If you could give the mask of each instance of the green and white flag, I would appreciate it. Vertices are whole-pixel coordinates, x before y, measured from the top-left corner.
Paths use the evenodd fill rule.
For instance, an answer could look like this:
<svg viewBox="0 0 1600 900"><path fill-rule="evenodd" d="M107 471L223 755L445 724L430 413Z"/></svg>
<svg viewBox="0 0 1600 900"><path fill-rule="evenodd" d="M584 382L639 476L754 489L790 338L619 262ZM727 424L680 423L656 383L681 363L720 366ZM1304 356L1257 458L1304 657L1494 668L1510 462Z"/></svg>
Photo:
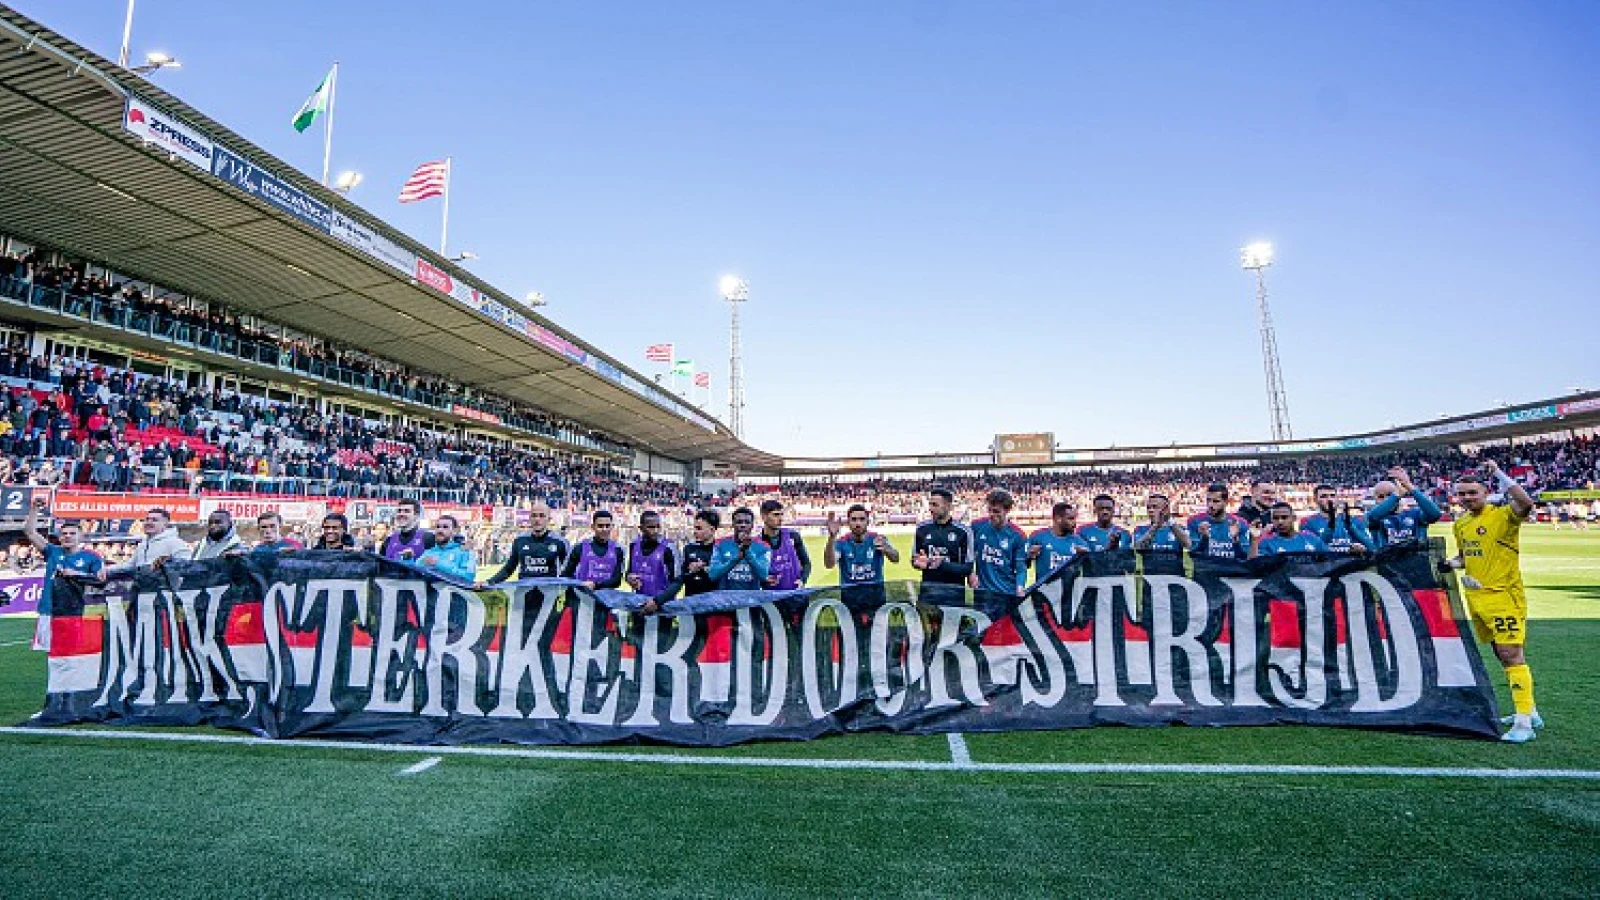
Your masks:
<svg viewBox="0 0 1600 900"><path fill-rule="evenodd" d="M681 375L693 375L695 367L693 360L678 359L674 363L671 372L674 376Z"/></svg>
<svg viewBox="0 0 1600 900"><path fill-rule="evenodd" d="M291 124L297 132L304 132L314 121L318 115L327 112L329 106L334 72L331 68L313 94L308 97L294 117Z"/></svg>

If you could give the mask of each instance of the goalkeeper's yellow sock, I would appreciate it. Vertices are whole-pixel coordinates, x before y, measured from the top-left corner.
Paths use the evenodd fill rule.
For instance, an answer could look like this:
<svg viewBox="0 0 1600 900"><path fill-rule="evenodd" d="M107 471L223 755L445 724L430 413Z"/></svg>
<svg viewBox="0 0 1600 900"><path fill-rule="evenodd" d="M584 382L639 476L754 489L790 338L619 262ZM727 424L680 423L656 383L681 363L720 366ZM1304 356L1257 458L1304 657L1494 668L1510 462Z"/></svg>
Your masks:
<svg viewBox="0 0 1600 900"><path fill-rule="evenodd" d="M1533 680L1529 666L1524 664L1506 666L1505 670L1508 680L1515 713L1520 716L1530 716L1535 708L1533 689Z"/></svg>

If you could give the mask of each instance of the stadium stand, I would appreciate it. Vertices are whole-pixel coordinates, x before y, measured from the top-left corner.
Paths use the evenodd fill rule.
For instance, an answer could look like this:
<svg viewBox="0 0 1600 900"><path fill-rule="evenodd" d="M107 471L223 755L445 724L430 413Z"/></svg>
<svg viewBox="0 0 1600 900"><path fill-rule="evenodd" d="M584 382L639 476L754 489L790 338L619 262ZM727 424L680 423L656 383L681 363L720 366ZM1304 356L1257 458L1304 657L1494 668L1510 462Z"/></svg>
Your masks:
<svg viewBox="0 0 1600 900"><path fill-rule="evenodd" d="M913 522L923 512L928 488L935 482L956 492L958 508L981 509L984 493L999 486L1016 497L1018 518L1043 521L1056 501L1075 502L1085 522L1093 495L1105 493L1116 499L1120 516L1134 522L1142 516L1145 499L1154 492L1169 496L1177 510L1185 514L1202 511L1206 486L1214 482L1228 483L1235 499L1247 492L1253 478L1275 481L1286 498L1303 510L1310 510L1312 489L1323 482L1337 487L1343 499L1357 505L1367 500L1371 488L1392 465L1405 466L1420 485L1442 503L1447 499L1451 477L1477 465L1481 454L1449 446L1392 453L1313 457L1248 466L1233 464L1205 467L1104 469L1048 472L1007 472L935 478L886 478L855 480L787 480L754 487L731 499L734 504L752 504L764 499L780 499L803 520L823 518L828 510L839 512L852 503L864 503L887 521ZM1492 449L1511 474L1533 490L1592 489L1600 479L1600 439L1581 435L1496 446Z"/></svg>
<svg viewBox="0 0 1600 900"><path fill-rule="evenodd" d="M228 306L199 301L162 289L159 296L149 296L130 278L116 281L92 273L83 261L50 263L37 248L26 253L0 256L0 294L35 307L170 341L190 344L245 361L263 363L392 399L403 400L443 411L457 411L462 407L496 417L498 423L577 446L625 456L632 451L627 443L570 422L390 361L379 359L320 337L298 333L284 325L251 318ZM15 367L2 373L42 382L51 371L52 360L39 360L25 368Z"/></svg>

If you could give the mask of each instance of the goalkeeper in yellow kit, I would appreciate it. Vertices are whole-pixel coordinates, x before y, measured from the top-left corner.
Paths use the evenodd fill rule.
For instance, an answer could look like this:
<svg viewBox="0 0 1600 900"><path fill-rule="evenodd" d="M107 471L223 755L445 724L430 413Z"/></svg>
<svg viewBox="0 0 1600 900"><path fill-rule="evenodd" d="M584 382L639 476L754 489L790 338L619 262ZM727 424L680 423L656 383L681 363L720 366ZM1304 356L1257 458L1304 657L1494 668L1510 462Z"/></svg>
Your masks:
<svg viewBox="0 0 1600 900"><path fill-rule="evenodd" d="M1507 675L1515 713L1501 722L1511 726L1501 739L1519 744L1533 739L1543 724L1534 702L1533 681L1524 653L1526 630L1526 597L1520 569L1519 528L1533 510L1533 501L1524 488L1500 470L1494 461L1485 462L1482 475L1470 474L1457 479L1455 487L1456 500L1466 512L1452 523L1459 555L1446 563L1452 568L1463 570L1461 579L1478 639L1490 642ZM1506 498L1505 506L1489 503L1491 479Z"/></svg>

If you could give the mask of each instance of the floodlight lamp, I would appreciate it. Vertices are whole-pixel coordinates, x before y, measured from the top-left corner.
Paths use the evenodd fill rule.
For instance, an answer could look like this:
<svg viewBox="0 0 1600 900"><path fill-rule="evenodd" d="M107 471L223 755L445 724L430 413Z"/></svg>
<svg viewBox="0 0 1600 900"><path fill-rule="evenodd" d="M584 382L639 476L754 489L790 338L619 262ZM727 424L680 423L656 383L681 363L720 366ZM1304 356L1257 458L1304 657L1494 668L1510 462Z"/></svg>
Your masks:
<svg viewBox="0 0 1600 900"><path fill-rule="evenodd" d="M454 263L478 259L478 255L474 252L470 251L463 251L448 258Z"/></svg>
<svg viewBox="0 0 1600 900"><path fill-rule="evenodd" d="M364 179L363 173L351 170L340 172L336 179L334 189L342 193L347 193L360 184Z"/></svg>
<svg viewBox="0 0 1600 900"><path fill-rule="evenodd" d="M181 62L169 54L159 51L154 51L146 54L145 63L130 70L137 74L149 74L164 68L181 68Z"/></svg>
<svg viewBox="0 0 1600 900"><path fill-rule="evenodd" d="M743 301L748 299L748 285L745 281L734 275L725 275L719 281L719 291L724 299L730 301Z"/></svg>
<svg viewBox="0 0 1600 900"><path fill-rule="evenodd" d="M1257 242L1244 247L1241 252L1241 264L1244 269L1260 269L1271 265L1273 261L1273 246L1268 242Z"/></svg>
<svg viewBox="0 0 1600 900"><path fill-rule="evenodd" d="M525 303L530 307L537 308L545 306L548 302L542 292L538 291L529 291L525 297Z"/></svg>

